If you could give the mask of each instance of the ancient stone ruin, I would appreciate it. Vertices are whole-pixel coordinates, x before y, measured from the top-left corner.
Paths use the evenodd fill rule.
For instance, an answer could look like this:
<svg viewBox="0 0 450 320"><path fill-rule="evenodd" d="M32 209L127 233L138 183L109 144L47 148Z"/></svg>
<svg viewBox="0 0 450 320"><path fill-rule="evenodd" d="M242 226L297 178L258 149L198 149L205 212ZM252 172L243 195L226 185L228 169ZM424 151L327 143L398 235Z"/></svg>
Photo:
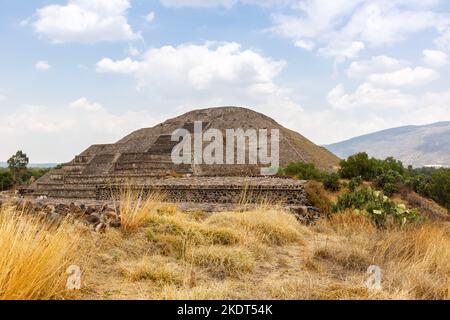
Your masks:
<svg viewBox="0 0 450 320"><path fill-rule="evenodd" d="M30 185L27 192L35 196L44 196L51 198L107 200L114 196L115 192L126 185L147 192L156 190L161 191L166 195L168 201L179 202L232 203L240 202L243 192L247 194L248 201L256 201L263 198L293 204L306 204L306 198L303 189L303 182L286 178L261 176L262 164L174 164L171 158L171 152L177 141L172 141L171 136L174 131L181 128L192 132L195 121L201 121L203 131L213 128L225 133L225 129L258 129L279 129L279 165L284 166L292 162L309 162L324 170L331 170L338 165L339 159L327 150L314 144L299 134L283 127L270 118L248 109L237 107L220 107L193 111L166 121L151 128L139 129L113 144L92 145L61 168L53 170ZM249 141L244 148L250 148Z"/></svg>

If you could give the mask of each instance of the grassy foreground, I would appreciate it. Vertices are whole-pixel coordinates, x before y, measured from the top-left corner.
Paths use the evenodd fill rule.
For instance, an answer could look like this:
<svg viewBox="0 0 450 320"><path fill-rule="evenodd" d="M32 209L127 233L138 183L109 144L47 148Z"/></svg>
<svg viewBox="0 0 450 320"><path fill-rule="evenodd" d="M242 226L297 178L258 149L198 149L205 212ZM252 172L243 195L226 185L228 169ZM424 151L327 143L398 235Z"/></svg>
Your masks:
<svg viewBox="0 0 450 320"><path fill-rule="evenodd" d="M122 229L109 229L104 233L95 233L78 223L67 222L55 227L34 217L4 205L0 211L0 299L450 299L450 225L444 222L425 222L379 229L366 217L349 210L337 213L309 227L300 224L294 216L280 209L266 206L248 212L229 212L207 215L201 212L188 214L179 212L175 206L149 199L136 202L126 202L122 207ZM382 290L369 291L364 284L368 276L365 271L371 265L379 265L382 273ZM82 288L78 291L66 291L65 286L67 279L66 268L72 264L80 266Z"/></svg>

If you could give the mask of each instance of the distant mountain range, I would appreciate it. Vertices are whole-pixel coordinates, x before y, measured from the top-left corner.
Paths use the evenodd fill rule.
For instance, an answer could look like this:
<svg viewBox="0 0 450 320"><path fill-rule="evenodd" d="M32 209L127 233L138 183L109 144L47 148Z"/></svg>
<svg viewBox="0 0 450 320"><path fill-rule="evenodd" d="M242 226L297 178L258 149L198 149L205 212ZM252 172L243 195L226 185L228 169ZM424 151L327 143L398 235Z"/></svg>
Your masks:
<svg viewBox="0 0 450 320"><path fill-rule="evenodd" d="M440 122L427 125L398 127L356 137L348 140L324 146L341 158L346 158L351 155L356 153L365 151L371 156L382 159L391 156L402 161L406 165L413 165L414 167L431 166L450 166L450 121L445 122Z"/></svg>
<svg viewBox="0 0 450 320"><path fill-rule="evenodd" d="M54 163L31 163L27 165L29 166L27 167L32 168L51 168L56 166L58 164ZM0 162L0 168L4 168L8 167L8 164L5 162Z"/></svg>

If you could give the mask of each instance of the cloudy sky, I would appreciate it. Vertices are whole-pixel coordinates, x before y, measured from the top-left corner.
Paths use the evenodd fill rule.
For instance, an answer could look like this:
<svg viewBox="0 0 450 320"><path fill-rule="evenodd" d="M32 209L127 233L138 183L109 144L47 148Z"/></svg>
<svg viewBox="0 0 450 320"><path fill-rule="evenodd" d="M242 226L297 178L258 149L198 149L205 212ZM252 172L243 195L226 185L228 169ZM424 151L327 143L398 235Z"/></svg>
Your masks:
<svg viewBox="0 0 450 320"><path fill-rule="evenodd" d="M109 143L136 129L149 126L192 109L225 105L247 106L271 116L284 125L301 133L318 144L331 143L357 135L405 124L423 124L450 119L450 2L446 0L104 0L44 0L22 1L0 0L0 161L4 161L19 148L29 155L31 162L65 162L93 143Z"/></svg>

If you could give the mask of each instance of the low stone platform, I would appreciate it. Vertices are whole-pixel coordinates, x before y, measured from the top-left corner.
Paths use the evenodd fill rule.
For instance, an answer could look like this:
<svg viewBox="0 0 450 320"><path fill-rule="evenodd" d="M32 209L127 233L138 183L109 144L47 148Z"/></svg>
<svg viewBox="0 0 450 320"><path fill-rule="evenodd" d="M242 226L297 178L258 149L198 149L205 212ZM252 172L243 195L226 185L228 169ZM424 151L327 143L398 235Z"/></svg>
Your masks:
<svg viewBox="0 0 450 320"><path fill-rule="evenodd" d="M39 184L28 197L44 196L55 199L111 200L118 199L122 190L129 188L144 193L159 192L164 196L166 201L171 202L222 203L281 203L289 205L308 205L307 196L304 190L304 181L275 177L206 177L202 176L182 177L157 177L140 175L123 177L111 176L94 176L90 175L81 178L74 176L65 176L63 183L50 185L46 184L45 189L41 189Z"/></svg>

